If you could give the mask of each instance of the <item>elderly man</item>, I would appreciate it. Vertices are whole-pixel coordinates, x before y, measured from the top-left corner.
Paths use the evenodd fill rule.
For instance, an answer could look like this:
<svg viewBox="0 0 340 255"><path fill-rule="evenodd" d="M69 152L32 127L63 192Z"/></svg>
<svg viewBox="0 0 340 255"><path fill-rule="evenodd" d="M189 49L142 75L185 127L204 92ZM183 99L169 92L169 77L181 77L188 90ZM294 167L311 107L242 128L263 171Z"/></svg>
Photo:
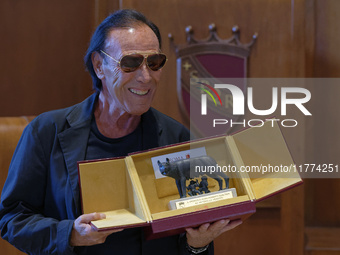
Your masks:
<svg viewBox="0 0 340 255"><path fill-rule="evenodd" d="M140 13L130 10L122 10L111 15L100 24L92 38L85 60L88 69L92 77L96 93L81 103L71 107L42 114L30 123L24 131L13 157L8 176L2 193L0 211L1 236L21 250L30 254L189 254L213 254L212 239L241 223L224 220L209 224L205 224L196 229L188 228L186 234L149 241L144 240L142 228L98 232L93 229L89 223L95 220L106 218L104 214L97 213L81 215L77 169L78 160L124 156L129 153L189 140L189 132L185 127L165 115L150 107L161 77L162 68L166 62L166 57L161 51L161 38L157 27Z"/></svg>

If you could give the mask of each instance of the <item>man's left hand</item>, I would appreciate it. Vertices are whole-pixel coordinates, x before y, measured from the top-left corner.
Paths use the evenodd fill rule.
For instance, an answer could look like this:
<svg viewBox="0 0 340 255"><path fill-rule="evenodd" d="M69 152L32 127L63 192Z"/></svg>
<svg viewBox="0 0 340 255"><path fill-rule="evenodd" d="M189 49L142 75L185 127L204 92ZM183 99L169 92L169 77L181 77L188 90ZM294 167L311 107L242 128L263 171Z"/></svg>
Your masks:
<svg viewBox="0 0 340 255"><path fill-rule="evenodd" d="M240 220L236 220L230 221L229 219L225 219L212 223L207 223L203 224L197 228L188 228L186 229L187 233L186 233L188 245L195 248L203 247L207 245L211 242L217 237L223 233L234 228L242 223L242 221Z"/></svg>

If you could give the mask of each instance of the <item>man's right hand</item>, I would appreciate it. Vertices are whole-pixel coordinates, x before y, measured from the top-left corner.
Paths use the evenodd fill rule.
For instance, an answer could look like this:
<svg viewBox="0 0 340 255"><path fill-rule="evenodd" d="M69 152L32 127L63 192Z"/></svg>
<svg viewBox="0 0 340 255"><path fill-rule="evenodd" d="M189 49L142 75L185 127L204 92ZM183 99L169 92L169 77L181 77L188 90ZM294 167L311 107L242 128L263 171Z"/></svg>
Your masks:
<svg viewBox="0 0 340 255"><path fill-rule="evenodd" d="M102 213L93 213L89 214L84 214L78 217L74 222L72 231L71 235L70 246L89 246L104 243L108 235L117 232L121 231L124 229L119 229L107 231L100 231L95 230L93 226L89 223L92 221L98 220L106 218L106 215Z"/></svg>

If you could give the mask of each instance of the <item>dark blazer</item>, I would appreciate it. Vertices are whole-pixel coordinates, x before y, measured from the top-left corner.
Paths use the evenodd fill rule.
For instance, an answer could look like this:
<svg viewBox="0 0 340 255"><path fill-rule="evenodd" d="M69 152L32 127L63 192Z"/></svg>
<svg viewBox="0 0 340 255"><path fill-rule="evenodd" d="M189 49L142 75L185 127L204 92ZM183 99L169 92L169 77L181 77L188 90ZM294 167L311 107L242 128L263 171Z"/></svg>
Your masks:
<svg viewBox="0 0 340 255"><path fill-rule="evenodd" d="M19 142L13 157L6 182L1 195L0 216L0 222L1 236L21 250L31 254L75 254L74 249L68 245L74 220L81 214L77 166L77 162L85 159L86 148L90 130L90 126L97 94L94 94L84 101L74 106L41 114L26 127ZM148 112L142 115L143 137L148 148L152 148L190 140L190 133L185 127L169 117L151 108ZM167 248L169 252L164 254L177 254ZM117 254L125 254L124 251L117 251Z"/></svg>

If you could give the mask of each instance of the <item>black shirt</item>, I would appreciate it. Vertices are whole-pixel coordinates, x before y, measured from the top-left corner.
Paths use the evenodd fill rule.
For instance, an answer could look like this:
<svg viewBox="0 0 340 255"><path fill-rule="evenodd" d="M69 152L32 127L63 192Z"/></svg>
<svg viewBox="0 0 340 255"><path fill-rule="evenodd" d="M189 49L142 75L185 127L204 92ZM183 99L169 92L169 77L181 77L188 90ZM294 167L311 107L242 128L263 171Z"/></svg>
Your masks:
<svg viewBox="0 0 340 255"><path fill-rule="evenodd" d="M97 159L127 156L129 153L143 150L143 140L142 127L141 122L133 132L123 137L117 138L110 138L106 137L100 133L96 124L95 118L93 117L91 125L91 129L89 137L86 155L86 160Z"/></svg>
<svg viewBox="0 0 340 255"><path fill-rule="evenodd" d="M186 255L186 250L183 244L185 239L174 236L167 237L155 240L146 241L144 237L144 228L130 228L110 235L107 238L105 243L97 245L85 247L76 247L75 250L77 254L95 254L106 255L121 254L116 252L124 250L124 255L135 255L139 254L152 255L160 254L175 255L174 250L182 250ZM133 132L123 137L117 138L109 138L102 135L98 129L94 116L93 115L86 153L86 160L108 158L125 156L130 153L147 149L154 147L154 139L148 135L150 129L143 127L143 115L139 125Z"/></svg>

